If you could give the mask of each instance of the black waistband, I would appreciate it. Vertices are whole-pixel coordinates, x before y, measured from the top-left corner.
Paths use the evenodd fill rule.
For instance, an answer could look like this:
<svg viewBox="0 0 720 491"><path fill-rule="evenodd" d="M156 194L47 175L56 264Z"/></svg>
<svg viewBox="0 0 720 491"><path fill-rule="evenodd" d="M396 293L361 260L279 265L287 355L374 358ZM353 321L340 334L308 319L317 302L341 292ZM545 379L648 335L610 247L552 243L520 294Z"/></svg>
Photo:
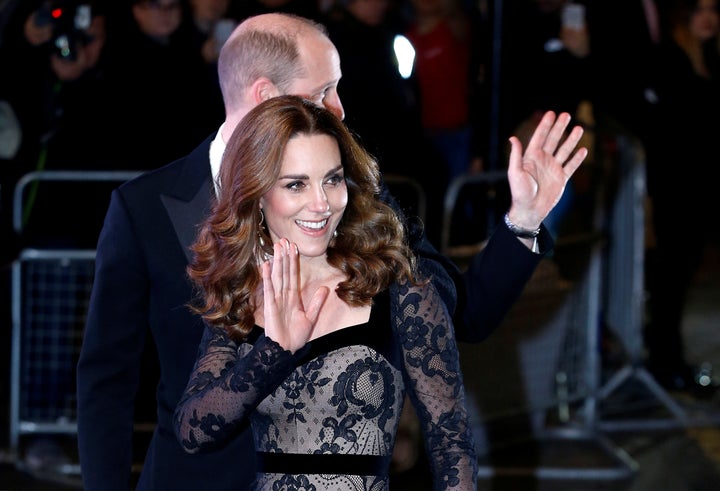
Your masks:
<svg viewBox="0 0 720 491"><path fill-rule="evenodd" d="M388 476L391 456L358 455L338 454L293 454L279 453L257 452L257 471L267 473L300 474L340 474L357 475Z"/></svg>

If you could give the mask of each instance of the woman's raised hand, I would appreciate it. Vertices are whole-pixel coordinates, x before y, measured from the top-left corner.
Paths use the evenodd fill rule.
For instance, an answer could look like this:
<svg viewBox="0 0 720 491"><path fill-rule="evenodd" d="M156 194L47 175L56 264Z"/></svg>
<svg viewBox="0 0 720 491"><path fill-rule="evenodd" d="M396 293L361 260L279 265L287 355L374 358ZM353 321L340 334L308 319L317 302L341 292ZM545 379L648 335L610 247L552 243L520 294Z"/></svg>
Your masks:
<svg viewBox="0 0 720 491"><path fill-rule="evenodd" d="M329 294L329 287L320 287L315 293L306 309L303 303L300 288L300 259L297 245L284 238L274 244L274 253L271 266L269 260L261 265L263 282L265 334L284 348L294 353L305 345L311 336L321 308Z"/></svg>

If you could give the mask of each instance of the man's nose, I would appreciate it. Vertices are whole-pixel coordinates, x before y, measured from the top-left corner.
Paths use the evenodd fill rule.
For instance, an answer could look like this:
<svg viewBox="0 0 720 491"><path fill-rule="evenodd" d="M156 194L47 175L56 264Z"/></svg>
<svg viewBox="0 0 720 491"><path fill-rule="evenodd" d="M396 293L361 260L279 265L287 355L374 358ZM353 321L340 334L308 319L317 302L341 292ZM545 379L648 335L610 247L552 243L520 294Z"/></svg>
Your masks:
<svg viewBox="0 0 720 491"><path fill-rule="evenodd" d="M337 93L332 96L327 98L323 101L325 108L331 112L337 117L341 120L344 120L345 115L344 110L339 96Z"/></svg>

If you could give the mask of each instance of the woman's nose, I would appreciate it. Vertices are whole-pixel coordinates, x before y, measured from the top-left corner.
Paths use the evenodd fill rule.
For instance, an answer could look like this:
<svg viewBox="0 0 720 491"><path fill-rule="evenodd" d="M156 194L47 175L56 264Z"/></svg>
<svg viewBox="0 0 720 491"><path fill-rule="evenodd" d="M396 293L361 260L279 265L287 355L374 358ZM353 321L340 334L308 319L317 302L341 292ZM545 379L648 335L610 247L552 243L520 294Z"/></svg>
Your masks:
<svg viewBox="0 0 720 491"><path fill-rule="evenodd" d="M330 208L328 198L324 190L321 185L318 190L314 193L314 197L310 204L311 209L316 212L327 212Z"/></svg>

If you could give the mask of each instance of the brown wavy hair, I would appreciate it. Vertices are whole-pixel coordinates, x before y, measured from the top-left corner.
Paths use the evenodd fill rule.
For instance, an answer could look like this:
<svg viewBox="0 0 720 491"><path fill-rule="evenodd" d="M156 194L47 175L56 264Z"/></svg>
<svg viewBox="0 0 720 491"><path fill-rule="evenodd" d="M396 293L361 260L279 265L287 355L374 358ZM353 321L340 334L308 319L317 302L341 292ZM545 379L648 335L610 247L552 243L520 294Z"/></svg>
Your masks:
<svg viewBox="0 0 720 491"><path fill-rule="evenodd" d="M272 240L261 225L259 200L277 181L288 141L296 135L329 135L338 143L348 191L348 203L337 229L337 237L331 241L327 252L328 262L343 271L348 278L337 286L336 294L351 306L369 306L374 296L395 281L407 280L414 282L415 260L408 246L404 227L394 210L380 200L380 174L376 160L359 145L342 121L327 110L296 96L279 96L261 103L248 113L232 134L222 160L219 196L192 247L195 256L187 271L198 290L199 296L191 308L210 324L223 327L234 340L242 341L254 326L255 294L262 280L258 265L272 254Z"/></svg>

